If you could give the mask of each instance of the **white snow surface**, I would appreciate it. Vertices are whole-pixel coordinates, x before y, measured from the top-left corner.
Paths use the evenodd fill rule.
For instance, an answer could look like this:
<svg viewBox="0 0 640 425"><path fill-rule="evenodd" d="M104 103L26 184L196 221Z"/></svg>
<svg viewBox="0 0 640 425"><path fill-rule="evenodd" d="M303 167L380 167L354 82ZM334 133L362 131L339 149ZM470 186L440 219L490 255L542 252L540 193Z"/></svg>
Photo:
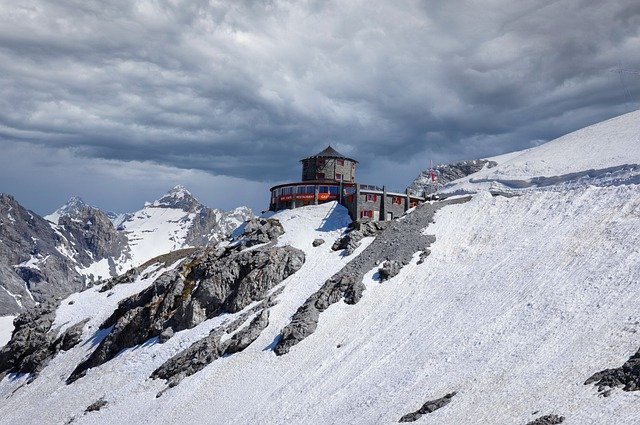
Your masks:
<svg viewBox="0 0 640 425"><path fill-rule="evenodd" d="M13 329L14 329L13 324L13 320L16 316L0 316L0 349L10 340Z"/></svg>
<svg viewBox="0 0 640 425"><path fill-rule="evenodd" d="M141 264L154 257L185 247L185 240L195 214L184 211L178 208L155 207L150 205L137 212L130 218L121 224L124 234L128 237L130 252L130 258L119 261L122 269Z"/></svg>
<svg viewBox="0 0 640 425"><path fill-rule="evenodd" d="M558 176L588 170L598 170L626 164L633 164L640 165L640 111L636 111L587 127L523 152L515 157L502 161L500 165L490 171L490 175L503 179L526 179L539 176Z"/></svg>
<svg viewBox="0 0 640 425"><path fill-rule="evenodd" d="M211 319L160 344L155 339L127 350L69 386L63 383L78 363L90 353L104 333L94 333L100 323L114 311L117 301L150 285L154 275L115 289L111 298L93 288L75 296L73 305L63 300L54 325L63 329L89 317L82 343L52 360L32 384L24 385L25 376L9 376L0 382L0 423L65 423L74 417L74 424L135 423L173 424L192 423L215 424L391 424L428 401L458 391L450 404L418 420L425 424L524 424L544 414L564 415L566 424L639 424L640 392L613 391L609 397L601 397L594 386L583 384L594 372L621 366L640 346L640 185L627 181L604 181L588 174L571 188L561 180L544 188L531 187L514 197L492 196L482 185L468 181L477 191L470 202L443 207L423 232L437 236L424 263L417 265L419 254L392 279L379 283L375 268L364 277L364 297L354 306L340 301L321 313L317 330L281 358L272 353L274 342L297 308L329 278L351 259L329 249L350 222L344 208L332 203L275 213L287 232L278 241L306 251L304 267L286 280L277 304L270 309L269 325L246 350L217 360L157 398L156 394L165 388L164 382L147 378L165 361L205 335L224 320L234 319L239 313ZM591 161L565 156L566 165L548 161L554 148L559 155L579 154L586 138L594 150L622 144L597 125L594 132L585 132L551 149L535 148L505 161L519 166L502 170L509 179L533 178L544 172L551 177L581 171L573 161L593 169ZM635 126L636 113L605 122L613 133L626 140L629 162L613 153L595 166L605 168L627 163L639 163L634 150L638 139L618 126ZM84 414L86 407L102 397L109 403L101 411ZM316 237L327 242L314 249L311 244ZM368 238L353 256L359 255L373 238Z"/></svg>
<svg viewBox="0 0 640 425"><path fill-rule="evenodd" d="M522 151L510 153L487 159L497 162L497 166L484 169L467 177L446 185L443 192L474 192L485 189L508 191L534 186L563 183L583 179L578 185L591 184L604 185L602 184L640 183L640 111L636 111L581 129L536 147Z"/></svg>

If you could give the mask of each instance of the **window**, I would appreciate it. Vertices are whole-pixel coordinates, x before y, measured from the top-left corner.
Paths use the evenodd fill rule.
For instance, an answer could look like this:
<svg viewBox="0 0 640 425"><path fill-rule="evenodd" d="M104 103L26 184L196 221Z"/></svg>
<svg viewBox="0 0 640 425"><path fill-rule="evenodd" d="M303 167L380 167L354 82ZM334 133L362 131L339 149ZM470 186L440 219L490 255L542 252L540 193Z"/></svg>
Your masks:
<svg viewBox="0 0 640 425"><path fill-rule="evenodd" d="M315 194L315 186L306 186L306 193L309 194Z"/></svg>
<svg viewBox="0 0 640 425"><path fill-rule="evenodd" d="M377 202L378 198L378 196L374 194L367 194L366 197L366 202Z"/></svg>
<svg viewBox="0 0 640 425"><path fill-rule="evenodd" d="M340 166L344 166L344 160L342 159L338 159L337 161L337 165Z"/></svg>
<svg viewBox="0 0 640 425"><path fill-rule="evenodd" d="M373 218L373 211L371 210L362 210L360 216L362 218Z"/></svg>
<svg viewBox="0 0 640 425"><path fill-rule="evenodd" d="M325 178L325 173L317 173L316 175L316 179L319 180L324 180Z"/></svg>
<svg viewBox="0 0 640 425"><path fill-rule="evenodd" d="M319 193L329 193L329 187L327 186L320 186L319 189Z"/></svg>
<svg viewBox="0 0 640 425"><path fill-rule="evenodd" d="M329 193L337 196L339 192L339 188L336 186L330 186L329 189Z"/></svg>
<svg viewBox="0 0 640 425"><path fill-rule="evenodd" d="M343 175L339 173L336 173L335 175L335 179L339 181L342 180L343 180Z"/></svg>
<svg viewBox="0 0 640 425"><path fill-rule="evenodd" d="M305 192L305 186L298 186L296 192L298 194L304 194Z"/></svg>
<svg viewBox="0 0 640 425"><path fill-rule="evenodd" d="M400 205L402 204L402 200L403 198L399 196L394 196L391 203Z"/></svg>

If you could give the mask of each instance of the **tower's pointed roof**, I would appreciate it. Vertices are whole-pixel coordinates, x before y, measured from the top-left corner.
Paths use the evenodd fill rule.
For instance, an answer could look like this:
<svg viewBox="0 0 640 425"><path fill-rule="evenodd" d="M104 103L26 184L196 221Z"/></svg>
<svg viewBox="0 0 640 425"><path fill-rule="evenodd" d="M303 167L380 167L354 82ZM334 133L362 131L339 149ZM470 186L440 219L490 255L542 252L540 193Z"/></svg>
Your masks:
<svg viewBox="0 0 640 425"><path fill-rule="evenodd" d="M344 159L352 161L357 163L358 161L355 160L342 154L337 151L330 145L329 146L320 152L305 159L316 158L333 158Z"/></svg>

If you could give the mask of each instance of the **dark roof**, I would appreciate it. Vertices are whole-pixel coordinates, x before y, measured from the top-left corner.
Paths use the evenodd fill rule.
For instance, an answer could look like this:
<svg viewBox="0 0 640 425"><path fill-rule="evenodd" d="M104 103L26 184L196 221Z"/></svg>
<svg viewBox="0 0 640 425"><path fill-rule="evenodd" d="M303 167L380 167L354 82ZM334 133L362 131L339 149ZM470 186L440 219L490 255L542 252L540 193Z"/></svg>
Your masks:
<svg viewBox="0 0 640 425"><path fill-rule="evenodd" d="M358 161L355 160L340 153L333 148L330 145L322 151L315 155L313 155L304 159L316 158L320 157L329 158L333 158L346 159L357 163Z"/></svg>

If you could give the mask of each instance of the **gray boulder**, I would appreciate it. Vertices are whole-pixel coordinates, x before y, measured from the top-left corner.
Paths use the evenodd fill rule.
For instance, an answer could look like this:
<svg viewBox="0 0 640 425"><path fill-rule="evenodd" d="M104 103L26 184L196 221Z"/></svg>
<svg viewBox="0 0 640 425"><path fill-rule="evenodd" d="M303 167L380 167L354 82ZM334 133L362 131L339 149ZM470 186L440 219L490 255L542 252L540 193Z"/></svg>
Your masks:
<svg viewBox="0 0 640 425"><path fill-rule="evenodd" d="M248 247L260 244L267 243L274 241L281 235L285 233L284 229L281 223L276 219L255 218L246 222L242 233L239 239L240 244L244 247Z"/></svg>
<svg viewBox="0 0 640 425"><path fill-rule="evenodd" d="M353 229L344 236L336 241L332 246L332 250L336 251L341 250L345 250L345 255L348 256L353 254L360 245L362 239L366 237L376 236L385 230L389 226L389 222L369 221L371 222L356 222Z"/></svg>
<svg viewBox="0 0 640 425"><path fill-rule="evenodd" d="M379 275L381 281L385 281L397 275L404 266L401 262L390 260L392 261L385 261L382 265L378 270Z"/></svg>

